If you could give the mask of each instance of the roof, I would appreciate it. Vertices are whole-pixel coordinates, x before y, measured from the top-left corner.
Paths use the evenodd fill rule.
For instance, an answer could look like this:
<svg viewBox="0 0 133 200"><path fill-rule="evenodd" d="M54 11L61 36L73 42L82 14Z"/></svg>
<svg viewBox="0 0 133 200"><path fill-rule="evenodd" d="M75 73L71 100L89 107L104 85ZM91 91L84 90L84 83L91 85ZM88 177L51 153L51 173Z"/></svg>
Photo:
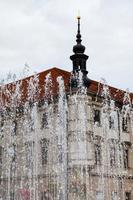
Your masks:
<svg viewBox="0 0 133 200"><path fill-rule="evenodd" d="M124 95L128 92L108 85L105 85L109 88L109 92L112 100L116 101L120 103L123 103L124 97ZM91 80L91 84L89 88L88 87L88 91L93 93L97 95L101 95L101 92L103 88L103 83L98 82L93 80ZM133 93L129 93L130 100L132 101L133 99Z"/></svg>
<svg viewBox="0 0 133 200"><path fill-rule="evenodd" d="M2 110L4 106L5 107L10 107L11 105L16 106L23 104L27 101L38 101L44 99L46 96L51 95L46 92L47 89L46 86L46 79L49 73L51 76L51 82L53 83L48 85L51 91L51 94L55 95L58 94L58 83L57 79L60 75L63 78L66 92L69 93L70 91L70 81L71 73L67 71L55 67L53 68L52 68L37 74L21 80L17 81L16 82L1 86L0 89L0 94L1 98L0 105L0 110ZM120 90L116 88L109 86L109 89L111 96L114 100L119 102L123 102L123 99L125 91ZM89 92L95 95L99 95L102 87L104 86L97 81L91 80L91 85L87 88L88 92ZM131 99L133 99L133 95L131 92L130 95Z"/></svg>

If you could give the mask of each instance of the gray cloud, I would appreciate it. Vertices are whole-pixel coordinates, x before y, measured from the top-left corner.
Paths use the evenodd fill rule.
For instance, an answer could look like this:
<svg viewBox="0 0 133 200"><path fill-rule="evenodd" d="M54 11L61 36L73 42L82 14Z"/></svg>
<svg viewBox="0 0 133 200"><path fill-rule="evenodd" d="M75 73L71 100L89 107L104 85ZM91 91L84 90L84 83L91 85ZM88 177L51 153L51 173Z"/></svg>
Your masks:
<svg viewBox="0 0 133 200"><path fill-rule="evenodd" d="M132 22L133 14L132 10L133 8L133 0L124 1L126 0L82 0L22 0L24 1L16 0L0 0L0 49L0 75L1 75L9 71L16 72L21 71L26 61L34 71L42 71L49 67L53 67L54 66L71 71L72 65L69 57L72 53L72 47L75 43L75 37L77 29L76 18L77 10L80 9L82 19L81 24L82 29L83 43L86 47L86 52L90 57L88 63L89 76L94 79L98 80L102 77L106 78L108 83L114 86L125 89L128 88L133 92L132 82L133 66L133 58L132 54L133 50L133 42L132 38L133 32L133 20Z"/></svg>

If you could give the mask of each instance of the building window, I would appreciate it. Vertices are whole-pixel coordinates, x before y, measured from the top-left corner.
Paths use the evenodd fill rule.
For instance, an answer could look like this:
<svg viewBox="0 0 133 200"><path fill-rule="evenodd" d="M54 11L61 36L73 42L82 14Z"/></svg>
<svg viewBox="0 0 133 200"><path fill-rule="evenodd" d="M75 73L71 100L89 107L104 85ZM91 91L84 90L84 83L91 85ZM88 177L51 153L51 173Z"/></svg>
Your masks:
<svg viewBox="0 0 133 200"><path fill-rule="evenodd" d="M49 140L45 138L44 137L41 141L41 153L42 161L42 165L43 165L47 164L48 160L48 150L49 144Z"/></svg>
<svg viewBox="0 0 133 200"><path fill-rule="evenodd" d="M29 131L31 132L35 130L34 123L34 118L31 116L29 116L28 119L28 123Z"/></svg>
<svg viewBox="0 0 133 200"><path fill-rule="evenodd" d="M26 142L25 145L26 159L26 167L29 167L33 166L33 156L34 146L34 142L32 141L28 141L30 142Z"/></svg>
<svg viewBox="0 0 133 200"><path fill-rule="evenodd" d="M119 160L118 161L118 167L123 168L123 149L122 145L120 145L118 151Z"/></svg>
<svg viewBox="0 0 133 200"><path fill-rule="evenodd" d="M100 110L94 110L94 123L98 125L100 125Z"/></svg>
<svg viewBox="0 0 133 200"><path fill-rule="evenodd" d="M48 113L44 112L46 113L43 113L41 127L44 128L48 128Z"/></svg>
<svg viewBox="0 0 133 200"><path fill-rule="evenodd" d="M10 192L10 200L15 200L15 197L14 192Z"/></svg>
<svg viewBox="0 0 133 200"><path fill-rule="evenodd" d="M101 149L101 145L99 144L95 144L95 163L96 165L100 165L101 163L102 156Z"/></svg>
<svg viewBox="0 0 133 200"><path fill-rule="evenodd" d="M4 147L0 146L0 164L2 164L2 159L3 161L2 157L3 155L3 148Z"/></svg>
<svg viewBox="0 0 133 200"><path fill-rule="evenodd" d="M48 191L41 192L41 200L52 200L53 199L52 195L53 197L52 193L47 190ZM61 199L63 198L58 198Z"/></svg>
<svg viewBox="0 0 133 200"><path fill-rule="evenodd" d="M117 200L118 199L117 196L117 192L112 192L111 196L111 200Z"/></svg>
<svg viewBox="0 0 133 200"><path fill-rule="evenodd" d="M110 166L114 167L116 164L116 151L115 146L111 146L110 149Z"/></svg>
<svg viewBox="0 0 133 200"><path fill-rule="evenodd" d="M125 200L131 200L131 192L125 192Z"/></svg>
<svg viewBox="0 0 133 200"><path fill-rule="evenodd" d="M128 167L128 149L124 147L124 151L123 149L124 153L123 151L124 163L124 168L127 169Z"/></svg>
<svg viewBox="0 0 133 200"><path fill-rule="evenodd" d="M17 122L15 121L13 121L12 126L11 135L14 136L17 134Z"/></svg>
<svg viewBox="0 0 133 200"><path fill-rule="evenodd" d="M16 160L16 145L14 143L12 147L13 149L13 153L12 162L15 162Z"/></svg>
<svg viewBox="0 0 133 200"><path fill-rule="evenodd" d="M112 116L109 116L109 129L114 129L114 120Z"/></svg>
<svg viewBox="0 0 133 200"><path fill-rule="evenodd" d="M41 200L47 200L49 198L47 192L41 192Z"/></svg>
<svg viewBox="0 0 133 200"><path fill-rule="evenodd" d="M124 116L122 119L122 131L124 132L128 132L128 121L127 117L125 118Z"/></svg>
<svg viewBox="0 0 133 200"><path fill-rule="evenodd" d="M0 132L3 132L4 126L4 120L2 119L0 123Z"/></svg>
<svg viewBox="0 0 133 200"><path fill-rule="evenodd" d="M62 145L58 145L58 162L61 163L62 163L63 159L63 152Z"/></svg>
<svg viewBox="0 0 133 200"><path fill-rule="evenodd" d="M104 200L104 197L103 192L96 192L96 200Z"/></svg>

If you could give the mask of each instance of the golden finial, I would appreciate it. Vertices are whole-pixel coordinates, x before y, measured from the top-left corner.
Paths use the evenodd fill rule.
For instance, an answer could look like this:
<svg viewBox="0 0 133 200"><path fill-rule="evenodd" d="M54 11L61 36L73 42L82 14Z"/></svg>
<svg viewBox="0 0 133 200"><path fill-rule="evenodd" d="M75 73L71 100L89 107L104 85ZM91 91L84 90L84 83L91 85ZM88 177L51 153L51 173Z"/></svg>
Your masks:
<svg viewBox="0 0 133 200"><path fill-rule="evenodd" d="M78 18L78 21L81 17L80 16L80 10L78 10L77 20Z"/></svg>

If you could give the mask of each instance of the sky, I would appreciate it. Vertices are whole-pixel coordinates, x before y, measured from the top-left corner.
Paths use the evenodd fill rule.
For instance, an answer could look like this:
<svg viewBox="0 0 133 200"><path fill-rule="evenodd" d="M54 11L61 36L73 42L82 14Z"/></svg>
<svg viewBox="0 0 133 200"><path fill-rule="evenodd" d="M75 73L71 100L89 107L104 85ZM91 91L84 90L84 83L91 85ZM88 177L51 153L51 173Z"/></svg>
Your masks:
<svg viewBox="0 0 133 200"><path fill-rule="evenodd" d="M26 63L32 72L40 72L52 67L56 67L70 71L72 70L72 64L69 58L73 53L72 49L76 42L75 43L77 28L77 22L76 17L79 9L80 10L81 20L81 24L82 44L86 46L85 54L89 55L89 59L87 62L87 69L89 72L88 77L98 81L102 78L105 78L108 84L125 90L128 88L133 93L133 13L133 0L55 0L0 0L0 79L10 72L15 73L21 73Z"/></svg>

